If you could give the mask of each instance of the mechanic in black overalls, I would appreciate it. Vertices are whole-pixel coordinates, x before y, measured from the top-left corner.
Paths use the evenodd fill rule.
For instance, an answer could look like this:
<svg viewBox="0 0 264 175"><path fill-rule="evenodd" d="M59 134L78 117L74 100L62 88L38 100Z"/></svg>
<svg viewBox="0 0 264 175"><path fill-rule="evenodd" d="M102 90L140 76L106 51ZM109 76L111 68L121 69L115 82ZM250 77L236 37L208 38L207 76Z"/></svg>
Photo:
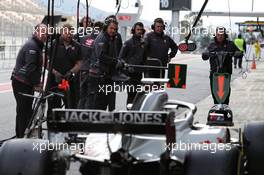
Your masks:
<svg viewBox="0 0 264 175"><path fill-rule="evenodd" d="M142 65L145 63L146 55L143 38L145 31L143 23L139 22L138 22L133 25L131 32L133 34L132 38L131 38L125 42L120 52L119 58L124 60L127 63L133 65ZM129 68L127 73L130 78L129 83L128 81L129 88L127 88L128 96L127 103L132 103L137 92L136 91L138 85L141 85L142 73L142 71L137 69L133 69L133 67ZM134 86L134 88L130 88L130 86Z"/></svg>
<svg viewBox="0 0 264 175"><path fill-rule="evenodd" d="M115 35L115 41L116 39L115 43L117 43L115 45L116 49L116 53L119 54L123 44L121 34L117 31ZM107 17L106 16L105 21L106 21L110 19L117 21L118 21L115 15L111 15Z"/></svg>
<svg viewBox="0 0 264 175"><path fill-rule="evenodd" d="M80 73L81 74L80 89L80 97L78 105L79 110L80 109L87 109L91 108L91 106L88 101L89 95L91 99L92 98L91 95L94 94L91 89L90 90L88 84L93 82L91 81L89 81L89 73L90 59L92 51L93 43L96 38L102 30L103 28L103 23L99 21L97 22L95 22L93 28L94 29L92 33L83 37L81 41L82 51L82 57Z"/></svg>
<svg viewBox="0 0 264 175"><path fill-rule="evenodd" d="M153 31L151 32L146 34L145 41L145 45L147 52L147 57L154 58L156 58L160 60L162 65L166 67L167 65L170 61L176 54L178 50L178 46L177 45L173 40L173 39L164 33L165 27L165 26L164 22L162 18L156 18L151 26L151 27ZM150 71L150 77L160 78L160 73L159 69L154 71ZM164 71L162 71L162 77L164 77ZM168 54L169 49L170 49L170 53Z"/></svg>
<svg viewBox="0 0 264 175"><path fill-rule="evenodd" d="M74 35L73 39L81 44L81 52L82 54L81 59L87 55L87 48L82 44L85 42L85 38L91 34L93 29L93 25L92 20L89 16L88 19L85 15L85 17L83 17L79 23L79 26L78 33ZM76 98L75 96L77 103L78 106L81 96L81 91L80 93L81 86L80 88L81 80L81 72L79 71L75 76L73 85L76 91Z"/></svg>
<svg viewBox="0 0 264 175"><path fill-rule="evenodd" d="M100 91L100 87L106 87L107 85L113 87L113 82L112 78L116 70L124 66L124 62L118 59L117 59L120 51L119 48L121 49L120 44L120 39L117 34L118 26L118 22L113 18L106 18L105 23L104 21L103 31L99 34L95 40L93 45L93 49L91 57L91 63L89 71L89 76L93 79L89 80L91 83L91 88L95 94L93 99L89 98L88 100L92 102L92 107L90 108L105 110L108 108L109 111L113 111L115 108L115 94L114 90L113 90L107 94L106 93L105 89Z"/></svg>
<svg viewBox="0 0 264 175"><path fill-rule="evenodd" d="M15 67L13 71L11 76L13 92L15 97L16 103L16 138L22 138L29 122L33 112L32 107L33 102L33 98L27 97L20 94L21 93L33 95L35 91L41 91L42 85L40 84L42 68L42 50L45 42L47 38L47 34L48 30L46 24L40 24L35 27L35 30L32 38L26 42L19 52L16 61Z"/></svg>
<svg viewBox="0 0 264 175"><path fill-rule="evenodd" d="M210 52L217 52L221 51L230 52L235 52L240 50L235 46L235 45L233 42L228 40L228 36L224 27L217 27L216 32L216 34L214 38L214 42L210 43L207 49ZM211 92L214 102L214 104L218 104L217 100L213 93L213 74L217 72L219 67L216 61L216 56L214 56L210 57L210 56L206 54L202 54L202 59L204 60L208 60L209 58L210 66L210 82ZM231 76L232 72L232 57L229 55L227 55L223 64L223 69L221 73L229 73ZM231 88L227 97L223 104L229 104L229 100L231 91Z"/></svg>
<svg viewBox="0 0 264 175"><path fill-rule="evenodd" d="M80 69L81 52L81 48L80 44L73 40L73 27L69 24L65 24L62 29L61 32L61 36L59 39L58 43L54 42L53 47L53 52L55 52L55 48L57 44L57 49L56 54L54 57L52 75L49 83L49 87L54 91L54 88L56 88L63 78L67 80L69 80L70 90L70 91L66 93L70 94L62 100L64 100L65 108L76 108L77 106L78 101L76 99L77 92L76 91L76 86L74 86L74 80L75 76L74 75L78 73ZM60 108L62 104L61 98L57 96L54 96L48 100L48 115L49 117L53 108Z"/></svg>

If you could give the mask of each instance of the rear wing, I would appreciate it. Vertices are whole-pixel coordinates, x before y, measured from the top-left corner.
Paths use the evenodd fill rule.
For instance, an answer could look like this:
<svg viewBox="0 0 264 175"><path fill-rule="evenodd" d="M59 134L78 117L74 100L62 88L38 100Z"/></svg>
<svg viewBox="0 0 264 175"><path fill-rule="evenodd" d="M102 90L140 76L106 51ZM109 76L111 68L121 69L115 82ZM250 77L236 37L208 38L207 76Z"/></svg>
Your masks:
<svg viewBox="0 0 264 175"><path fill-rule="evenodd" d="M174 113L155 111L148 112L136 111L109 112L98 110L92 110L70 109L53 109L53 118L48 120L48 130L51 132L77 132L100 133L113 133L136 134L166 134L168 130L174 129L173 119L174 121Z"/></svg>

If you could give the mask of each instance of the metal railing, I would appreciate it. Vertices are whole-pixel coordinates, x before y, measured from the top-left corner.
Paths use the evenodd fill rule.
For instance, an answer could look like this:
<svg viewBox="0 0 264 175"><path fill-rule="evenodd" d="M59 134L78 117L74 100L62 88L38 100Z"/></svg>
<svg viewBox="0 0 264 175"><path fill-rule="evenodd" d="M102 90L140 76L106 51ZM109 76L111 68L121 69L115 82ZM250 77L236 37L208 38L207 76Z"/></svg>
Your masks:
<svg viewBox="0 0 264 175"><path fill-rule="evenodd" d="M12 69L14 67L15 63L16 57L19 51L22 46L23 45L1 45L0 43L0 68L1 70L6 69Z"/></svg>

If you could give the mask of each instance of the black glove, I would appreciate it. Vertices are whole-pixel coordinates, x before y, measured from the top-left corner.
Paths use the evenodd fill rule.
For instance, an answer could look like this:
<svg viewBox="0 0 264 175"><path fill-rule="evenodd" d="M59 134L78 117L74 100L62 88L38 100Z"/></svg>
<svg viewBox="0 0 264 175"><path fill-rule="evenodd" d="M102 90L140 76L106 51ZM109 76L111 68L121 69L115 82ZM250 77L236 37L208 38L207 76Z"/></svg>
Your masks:
<svg viewBox="0 0 264 175"><path fill-rule="evenodd" d="M60 83L62 80L63 76L60 72L56 71L53 72L53 73L55 77L55 81L58 83Z"/></svg>
<svg viewBox="0 0 264 175"><path fill-rule="evenodd" d="M125 64L125 61L122 59L117 59L117 62L115 67L117 68L115 69L120 69L124 68Z"/></svg>
<svg viewBox="0 0 264 175"><path fill-rule="evenodd" d="M71 80L75 75L73 72L69 71L64 75L64 78L67 80Z"/></svg>
<svg viewBox="0 0 264 175"><path fill-rule="evenodd" d="M168 54L168 63L170 63L173 57L172 54Z"/></svg>
<svg viewBox="0 0 264 175"><path fill-rule="evenodd" d="M135 71L136 70L132 67L128 67L128 72L130 73L134 73Z"/></svg>
<svg viewBox="0 0 264 175"><path fill-rule="evenodd" d="M210 53L208 52L203 52L202 55L202 59L204 60L208 60L210 57Z"/></svg>

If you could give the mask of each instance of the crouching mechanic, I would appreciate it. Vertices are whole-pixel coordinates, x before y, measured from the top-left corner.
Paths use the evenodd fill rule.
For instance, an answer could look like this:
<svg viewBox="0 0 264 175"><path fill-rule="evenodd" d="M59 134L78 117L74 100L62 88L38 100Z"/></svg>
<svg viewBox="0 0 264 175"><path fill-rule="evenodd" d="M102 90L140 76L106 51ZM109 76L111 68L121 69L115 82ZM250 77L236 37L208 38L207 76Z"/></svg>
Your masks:
<svg viewBox="0 0 264 175"><path fill-rule="evenodd" d="M59 42L55 41L53 47L53 52L55 52L53 60L53 66L52 75L48 83L49 87L52 91L56 91L56 87L60 84L62 79L68 80L70 88L63 100L66 108L77 108L77 102L76 96L78 92L76 92L76 85L74 85L74 75L78 73L80 69L81 52L81 48L80 44L73 40L73 27L69 24L65 24L62 28L61 32L61 36L58 41ZM53 108L61 108L62 104L62 97L54 96L48 100L48 116L50 116Z"/></svg>
<svg viewBox="0 0 264 175"><path fill-rule="evenodd" d="M16 138L22 138L31 118L33 111L32 106L33 102L33 98L24 96L21 93L33 95L35 91L42 91L42 86L40 83L42 68L42 50L47 37L48 30L46 24L40 24L35 27L35 30L32 38L28 41L25 44L20 50L17 57L15 67L13 71L11 76L13 92L15 97L16 103Z"/></svg>
<svg viewBox="0 0 264 175"><path fill-rule="evenodd" d="M210 52L218 52L222 51L226 52L230 52L234 53L239 50L235 45L233 42L228 40L228 36L224 27L217 27L216 32L216 34L214 38L214 42L210 43L207 49L209 53ZM214 102L214 104L218 104L216 97L214 96L213 89L213 74L216 73L227 73L231 75L232 73L232 57L231 55L227 55L223 63L223 66L221 72L219 72L219 66L216 55L212 56L208 55L208 53L203 53L202 55L202 59L204 60L208 60L209 58L210 66L210 82L211 92ZM224 102L223 104L229 104L229 99L231 91L231 89L230 89L225 101Z"/></svg>
<svg viewBox="0 0 264 175"><path fill-rule="evenodd" d="M89 91L94 93L93 98L88 99L90 104L92 104L90 108L105 110L108 108L109 111L113 111L115 108L115 93L113 89L113 82L112 78L116 70L124 66L124 62L118 59L117 60L120 50L119 44L120 46L119 40L117 36L118 22L113 18L106 18L104 23L103 30L97 37L94 42L93 47L91 58L91 63L89 71L90 83L89 85L91 90ZM111 92L106 92L106 86L111 86Z"/></svg>
<svg viewBox="0 0 264 175"><path fill-rule="evenodd" d="M131 32L133 34L132 38L131 38L125 42L121 50L119 55L120 59L123 59L126 63L134 65L143 65L145 62L146 58L146 54L144 44L144 40L143 38L145 31L143 23L139 22L138 22L133 25ZM129 85L127 89L128 95L127 104L132 103L135 97L137 92L136 91L138 85L141 85L142 73L142 71L131 67L132 68L128 68L128 72L127 73L130 78L128 85Z"/></svg>

